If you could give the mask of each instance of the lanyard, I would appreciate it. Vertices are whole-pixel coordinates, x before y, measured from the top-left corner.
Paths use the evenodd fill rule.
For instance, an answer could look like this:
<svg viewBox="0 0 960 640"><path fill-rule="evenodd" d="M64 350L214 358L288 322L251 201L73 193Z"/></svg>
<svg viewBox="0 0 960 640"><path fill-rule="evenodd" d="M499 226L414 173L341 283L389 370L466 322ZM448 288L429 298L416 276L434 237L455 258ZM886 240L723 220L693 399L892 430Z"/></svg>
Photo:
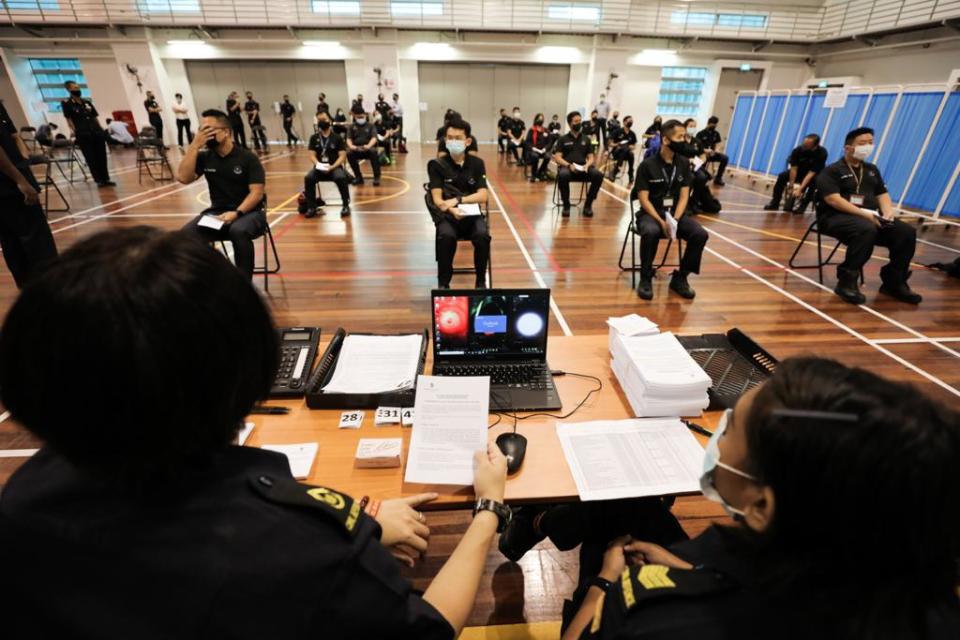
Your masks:
<svg viewBox="0 0 960 640"><path fill-rule="evenodd" d="M860 171L859 175L854 171L852 167L845 161L852 174L856 180L857 187L856 192L859 196L860 193L863 171L863 164L861 163L860 167Z"/></svg>
<svg viewBox="0 0 960 640"><path fill-rule="evenodd" d="M669 197L671 194L672 185L676 176L677 168L675 163L672 168L672 174L668 177L667 173L662 164L661 166L661 170L667 183L667 188L665 196Z"/></svg>

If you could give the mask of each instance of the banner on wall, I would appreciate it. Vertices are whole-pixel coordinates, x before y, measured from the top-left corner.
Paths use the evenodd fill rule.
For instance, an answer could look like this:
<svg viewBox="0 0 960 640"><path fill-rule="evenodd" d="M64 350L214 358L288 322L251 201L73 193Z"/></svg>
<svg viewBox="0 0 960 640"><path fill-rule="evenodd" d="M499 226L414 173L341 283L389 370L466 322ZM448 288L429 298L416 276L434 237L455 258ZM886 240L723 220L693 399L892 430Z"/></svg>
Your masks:
<svg viewBox="0 0 960 640"><path fill-rule="evenodd" d="M848 95L848 89L845 87L838 88L828 88L823 104L823 108L827 109L834 108L841 109L845 107Z"/></svg>

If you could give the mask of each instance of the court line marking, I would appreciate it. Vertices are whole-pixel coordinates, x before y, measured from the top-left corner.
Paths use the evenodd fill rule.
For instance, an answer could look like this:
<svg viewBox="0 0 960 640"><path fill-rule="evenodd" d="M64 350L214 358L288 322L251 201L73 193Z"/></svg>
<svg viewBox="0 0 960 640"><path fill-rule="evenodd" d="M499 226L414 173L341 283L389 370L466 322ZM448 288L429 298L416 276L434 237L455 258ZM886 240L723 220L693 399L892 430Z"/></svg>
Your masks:
<svg viewBox="0 0 960 640"><path fill-rule="evenodd" d="M10 449L8 450L0 450L0 458L12 458L31 457L37 453L40 449Z"/></svg>
<svg viewBox="0 0 960 640"><path fill-rule="evenodd" d="M0 422L2 422L8 419L11 415L9 411L4 411L0 416Z"/></svg>
<svg viewBox="0 0 960 640"><path fill-rule="evenodd" d="M363 205L388 200L402 196L410 190L411 186L409 182L401 178L390 176L382 176L383 179L392 180L400 182L404 185L400 191L382 196L355 201L351 200L350 205ZM196 200L207 207L211 206L209 199L209 193L202 192L196 195ZM327 203L330 204L337 204L335 203Z"/></svg>
<svg viewBox="0 0 960 640"><path fill-rule="evenodd" d="M956 342L960 342L960 337L931 337L926 339L916 338L905 338L883 339L875 339L871 341L876 344L917 344L943 342L947 342L951 343Z"/></svg>
<svg viewBox="0 0 960 640"><path fill-rule="evenodd" d="M956 396L960 397L960 391L942 380L869 339L854 329L775 284L754 273L749 269L730 259L709 247L705 247L705 251L716 257L801 306L856 338ZM774 261L743 246L744 250L778 266L785 271L792 273L806 280L805 277L779 265ZM740 244L726 238L712 229L708 229L709 234L717 236L736 246ZM623 202L618 196L606 192L612 197ZM864 305L858 305L864 310L873 311ZM908 329L912 333L924 337L923 335Z"/></svg>
<svg viewBox="0 0 960 640"><path fill-rule="evenodd" d="M488 183L488 188L496 201L503 218L511 232L518 247L533 274L536 281L540 287L546 289L548 288L543 278L523 243L510 217L492 184ZM551 294L550 299L550 306L565 336L572 336L573 334L553 296Z"/></svg>

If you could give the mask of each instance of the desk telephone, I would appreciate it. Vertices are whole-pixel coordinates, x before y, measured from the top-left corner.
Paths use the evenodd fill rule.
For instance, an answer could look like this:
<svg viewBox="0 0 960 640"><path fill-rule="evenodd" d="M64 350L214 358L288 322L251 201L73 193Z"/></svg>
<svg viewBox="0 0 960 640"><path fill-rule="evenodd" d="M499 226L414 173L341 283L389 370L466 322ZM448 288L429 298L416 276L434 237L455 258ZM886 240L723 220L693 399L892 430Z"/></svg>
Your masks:
<svg viewBox="0 0 960 640"><path fill-rule="evenodd" d="M281 349L280 364L272 387L269 396L274 398L303 396L307 387L308 375L316 358L321 330L316 327L286 327L278 329Z"/></svg>

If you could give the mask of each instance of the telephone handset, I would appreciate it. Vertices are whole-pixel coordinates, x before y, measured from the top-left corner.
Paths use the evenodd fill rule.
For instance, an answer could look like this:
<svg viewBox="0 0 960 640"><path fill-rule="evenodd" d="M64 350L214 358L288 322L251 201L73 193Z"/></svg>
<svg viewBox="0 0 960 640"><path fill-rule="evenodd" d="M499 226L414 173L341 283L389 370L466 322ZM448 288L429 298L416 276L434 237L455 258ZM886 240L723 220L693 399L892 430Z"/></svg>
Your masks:
<svg viewBox="0 0 960 640"><path fill-rule="evenodd" d="M342 327L337 329L315 369L310 376L305 389L306 393L315 393L319 392L327 376L332 374L332 368L346 335L346 332Z"/></svg>

